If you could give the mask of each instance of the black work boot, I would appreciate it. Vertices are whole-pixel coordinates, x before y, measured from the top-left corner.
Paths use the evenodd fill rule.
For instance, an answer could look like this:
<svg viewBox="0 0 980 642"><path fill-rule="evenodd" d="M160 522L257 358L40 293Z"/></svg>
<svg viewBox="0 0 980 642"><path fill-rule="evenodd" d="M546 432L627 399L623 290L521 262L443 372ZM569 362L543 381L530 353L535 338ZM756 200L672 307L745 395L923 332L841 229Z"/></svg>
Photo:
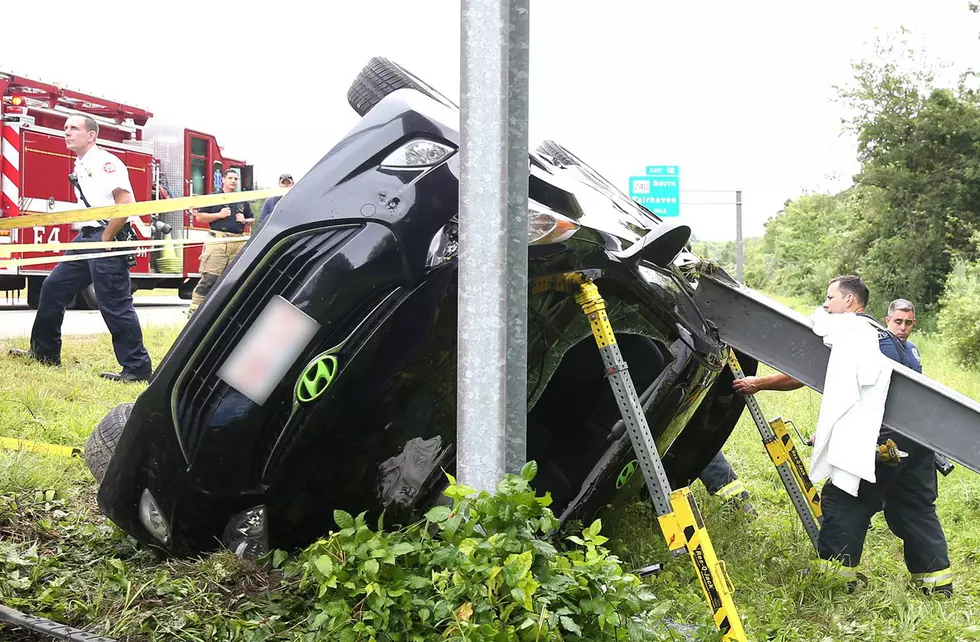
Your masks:
<svg viewBox="0 0 980 642"><path fill-rule="evenodd" d="M924 594L928 596L937 596L951 598L953 594L953 586L952 583L945 585L933 588L931 587L920 587L919 590Z"/></svg>
<svg viewBox="0 0 980 642"><path fill-rule="evenodd" d="M14 357L34 360L44 365L53 366L60 366L60 360L49 357L42 357L35 354L31 350L13 349L9 349L8 354Z"/></svg>
<svg viewBox="0 0 980 642"><path fill-rule="evenodd" d="M102 372L99 377L112 381L126 382L130 383L135 382L149 382L149 375L136 375L129 373L124 373Z"/></svg>

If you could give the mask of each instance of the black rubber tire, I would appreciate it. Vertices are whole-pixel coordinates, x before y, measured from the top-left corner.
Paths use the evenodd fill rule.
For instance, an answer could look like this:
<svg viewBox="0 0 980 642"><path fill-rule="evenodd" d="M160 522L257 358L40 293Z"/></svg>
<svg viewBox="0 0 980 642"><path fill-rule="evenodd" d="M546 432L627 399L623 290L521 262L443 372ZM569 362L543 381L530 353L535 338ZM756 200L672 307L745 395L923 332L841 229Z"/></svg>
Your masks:
<svg viewBox="0 0 980 642"><path fill-rule="evenodd" d="M29 308L33 310L37 310L39 306L40 294L43 283L45 277L31 276L33 277L28 277L27 291L27 303Z"/></svg>
<svg viewBox="0 0 980 642"><path fill-rule="evenodd" d="M101 483L117 444L132 411L133 403L124 403L113 408L99 423L86 442L84 450L84 457L89 468L97 482Z"/></svg>
<svg viewBox="0 0 980 642"><path fill-rule="evenodd" d="M98 303L93 284L89 284L89 286L80 292L76 297L76 305L77 309L82 309L95 310L99 309Z"/></svg>
<svg viewBox="0 0 980 642"><path fill-rule="evenodd" d="M197 284L199 279L195 278L185 283L182 282L178 287L178 297L183 300L192 300L193 292Z"/></svg>
<svg viewBox="0 0 980 642"><path fill-rule="evenodd" d="M543 141L537 149L538 153L546 154L554 158L556 162L562 165L575 165L577 164L574 159L557 144L550 140Z"/></svg>
<svg viewBox="0 0 980 642"><path fill-rule="evenodd" d="M397 64L383 57L373 57L361 71L350 86L347 96L349 104L359 116L364 116L385 97L396 90L407 88L414 89L450 107L459 109L457 105L413 74Z"/></svg>

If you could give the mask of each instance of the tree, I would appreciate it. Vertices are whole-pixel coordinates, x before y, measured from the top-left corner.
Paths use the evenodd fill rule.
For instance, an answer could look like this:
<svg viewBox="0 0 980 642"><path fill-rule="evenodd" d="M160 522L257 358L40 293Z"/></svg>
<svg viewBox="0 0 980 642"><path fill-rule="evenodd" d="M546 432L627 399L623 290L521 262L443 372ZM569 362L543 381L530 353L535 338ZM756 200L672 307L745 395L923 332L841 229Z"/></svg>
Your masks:
<svg viewBox="0 0 980 642"><path fill-rule="evenodd" d="M762 272L767 288L818 302L823 301L828 281L843 273L861 272L863 257L873 223L880 215L879 193L873 189L857 186L838 194L807 194L787 202L782 211L766 223L766 229L756 270Z"/></svg>
<svg viewBox="0 0 980 642"><path fill-rule="evenodd" d="M854 180L858 186L880 190L882 204L873 229L865 230L862 275L883 298L907 297L929 308L937 304L955 257L975 251L969 240L972 233L980 228L980 101L976 92L967 88L962 80L956 88L934 88L935 74L906 44L904 49L878 42L876 61L863 61L855 65L855 84L840 91L841 98L852 108L852 116L844 123L858 135L858 157L863 166Z"/></svg>

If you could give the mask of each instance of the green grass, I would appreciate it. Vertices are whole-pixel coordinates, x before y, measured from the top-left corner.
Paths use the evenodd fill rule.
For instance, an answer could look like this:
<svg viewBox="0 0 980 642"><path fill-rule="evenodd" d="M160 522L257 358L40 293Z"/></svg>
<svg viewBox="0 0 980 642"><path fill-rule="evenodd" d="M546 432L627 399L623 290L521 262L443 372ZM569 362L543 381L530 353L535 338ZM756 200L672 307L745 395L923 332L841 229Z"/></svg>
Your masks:
<svg viewBox="0 0 980 642"><path fill-rule="evenodd" d="M980 640L980 476L960 466L948 477L939 476L938 512L948 540L955 587L953 599L924 596L910 587L902 556L902 543L889 530L880 512L873 520L859 570L869 577L869 584L850 594L836 581L813 574L800 577L800 572L811 567L815 554L761 442L757 429L745 413L723 451L749 491L759 516L756 520L707 495L700 482L693 487L719 558L724 560L736 589L735 600L750 638L786 641L821 640ZM665 558L666 551L648 505L638 504L609 523L617 552L636 567ZM960 369L939 336L912 336L923 357L925 374L966 395L980 400L980 373ZM806 434L815 431L822 395L806 388L791 392L763 392L757 396L765 415L792 418ZM685 560L670 561L670 571L655 578L654 586L674 587L680 616L693 618L704 601ZM802 313L809 313L814 307L798 300L779 298ZM805 462L809 465L811 451L794 436ZM773 372L764 366L761 374Z"/></svg>
<svg viewBox="0 0 980 642"><path fill-rule="evenodd" d="M279 589L276 576L225 554L194 560L164 562L132 542L97 513L92 479L81 460L0 450L0 602L124 640L175 639L266 639L243 632L260 629ZM960 466L949 478L940 477L939 511L949 542L957 594L950 600L922 596L908 586L900 545L879 514L869 535L861 568L870 582L851 595L831 578L800 572L811 567L815 555L750 421L744 416L724 451L749 490L760 517L753 518L707 496L699 482L693 486L717 552L725 562L736 589L736 605L752 640L980 640L980 477ZM116 404L133 400L145 386L103 381L96 376L99 371L117 369L108 335L65 338L62 368L52 369L0 356L0 435L81 447L94 425ZM647 503L636 503L618 515L604 515L604 532L628 567L665 561L665 571L649 581L657 596L670 596L661 614L680 623L704 624L708 611L687 558L670 559ZM971 397L980 399L980 374L959 368L938 336L916 336L928 375ZM764 393L758 396L765 414L793 418L805 432L814 430L822 397L806 389L789 393ZM160 362L180 327L145 328L145 340L154 363ZM13 632L0 630L0 639L20 639ZM3 347L26 347L26 340L14 340ZM813 307L784 299L805 313ZM808 463L810 450L801 448Z"/></svg>

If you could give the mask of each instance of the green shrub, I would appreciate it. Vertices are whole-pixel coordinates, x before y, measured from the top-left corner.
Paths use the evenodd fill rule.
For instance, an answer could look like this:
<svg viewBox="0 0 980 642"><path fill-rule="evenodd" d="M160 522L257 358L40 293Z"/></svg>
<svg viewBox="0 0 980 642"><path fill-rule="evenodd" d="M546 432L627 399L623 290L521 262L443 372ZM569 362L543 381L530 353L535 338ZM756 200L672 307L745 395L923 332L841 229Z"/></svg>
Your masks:
<svg viewBox="0 0 980 642"><path fill-rule="evenodd" d="M601 523L597 520L579 536L568 536L569 550L560 553L547 539L559 525L549 508L550 496L537 497L529 483L537 469L531 461L519 475L506 475L493 494L458 485L451 475L446 493L453 505L433 507L422 521L396 531L371 530L362 514L355 517L338 510L333 516L341 530L311 545L294 559L275 551L274 564L283 566L285 582L297 582L295 611L310 615L300 625L311 639L416 641L431 640L626 640L629 620L650 606L637 576L623 572L618 560L602 546L608 540L600 535Z"/></svg>
<svg viewBox="0 0 980 642"><path fill-rule="evenodd" d="M953 348L955 355L964 365L975 368L980 366L980 265L959 260L954 264L954 268L947 279L945 290L940 302L941 306L938 321L939 328L944 338Z"/></svg>

